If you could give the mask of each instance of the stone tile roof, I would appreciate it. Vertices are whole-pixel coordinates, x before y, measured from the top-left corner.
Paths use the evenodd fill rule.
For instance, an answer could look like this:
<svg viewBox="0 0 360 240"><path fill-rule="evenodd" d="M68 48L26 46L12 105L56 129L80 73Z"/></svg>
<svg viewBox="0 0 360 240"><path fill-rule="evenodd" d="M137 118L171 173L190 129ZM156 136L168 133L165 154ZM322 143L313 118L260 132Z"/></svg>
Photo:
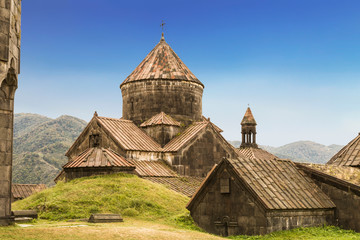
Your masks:
<svg viewBox="0 0 360 240"><path fill-rule="evenodd" d="M181 60L177 55L166 42L163 36L160 41L154 48L145 58L135 69L124 81L121 86L127 83L136 81L145 80L158 80L162 79L171 80L178 80L194 82L199 84L203 86L203 85Z"/></svg>
<svg viewBox="0 0 360 240"><path fill-rule="evenodd" d="M331 164L339 166L345 166L360 167L360 132L356 137L345 146L327 162L327 164Z"/></svg>
<svg viewBox="0 0 360 240"><path fill-rule="evenodd" d="M107 131L122 148L126 150L144 151L153 152L161 152L162 150L160 144L159 144L149 136L142 130L135 125L132 121L128 120L111 118L101 117L96 117L101 126Z"/></svg>
<svg viewBox="0 0 360 240"><path fill-rule="evenodd" d="M328 196L319 189L315 183L304 174L298 171L294 163L289 160L277 160L251 159L239 159L228 159L229 162L233 168L244 181L254 192L265 206L269 209L305 209L334 208L335 206Z"/></svg>
<svg viewBox="0 0 360 240"><path fill-rule="evenodd" d="M221 138L228 144L231 149L232 147L223 137L217 129L215 125L208 120L204 120L206 121L196 122L194 123L187 128L186 127L185 131L178 136L174 138L168 143L163 147L163 151L166 152L175 152L177 151L187 144L198 135L200 131L201 131L207 127L211 127L219 136Z"/></svg>
<svg viewBox="0 0 360 240"><path fill-rule="evenodd" d="M165 112L159 112L161 113L157 114L144 122L139 126L141 127L145 127L155 125L162 125L179 126L180 128L180 122L179 122L175 120L170 116L164 113Z"/></svg>
<svg viewBox="0 0 360 240"><path fill-rule="evenodd" d="M132 165L136 166L135 171L138 176L143 177L175 177L178 175L173 171L171 169L171 168L161 161L152 161L142 160L144 161L130 159L128 160Z"/></svg>
<svg viewBox="0 0 360 240"><path fill-rule="evenodd" d="M246 124L255 124L255 125L257 124L251 111L250 107L248 107L244 116L241 122L241 125Z"/></svg>
<svg viewBox="0 0 360 240"><path fill-rule="evenodd" d="M67 163L63 167L64 169L75 168L82 168L105 167L116 167L129 169L135 169L135 165L129 162L123 157L119 155L111 149L99 148L89 148Z"/></svg>
<svg viewBox="0 0 360 240"><path fill-rule="evenodd" d="M37 192L39 192L45 189L47 189L46 188L45 184L12 184L12 193L14 200L23 199Z"/></svg>
<svg viewBox="0 0 360 240"><path fill-rule="evenodd" d="M147 177L143 178L153 182L161 184L172 190L180 193L186 196L191 197L196 192L204 178L192 177L185 176L183 177L171 177L173 178L165 177Z"/></svg>
<svg viewBox="0 0 360 240"><path fill-rule="evenodd" d="M267 160L277 159L278 157L260 148L248 147L242 147L238 148L235 148L236 153L240 153L240 157L242 155L248 158L252 158L250 159L257 158Z"/></svg>

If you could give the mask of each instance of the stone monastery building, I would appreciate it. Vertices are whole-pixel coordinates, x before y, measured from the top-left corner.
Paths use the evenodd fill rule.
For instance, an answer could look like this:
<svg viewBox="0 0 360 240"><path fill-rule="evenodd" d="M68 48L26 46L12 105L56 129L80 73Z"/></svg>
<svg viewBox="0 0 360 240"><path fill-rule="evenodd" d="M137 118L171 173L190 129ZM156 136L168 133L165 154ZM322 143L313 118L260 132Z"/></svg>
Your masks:
<svg viewBox="0 0 360 240"><path fill-rule="evenodd" d="M360 231L360 187L323 173L302 164L298 164L286 159L281 159L259 148L256 142L256 121L249 107L241 123L242 142L240 148L235 148L226 141L221 134L222 130L202 115L202 97L204 86L186 66L166 42L162 34L161 40L139 65L120 85L123 99L123 115L120 119L98 116L97 112L66 153L69 160L55 181L62 179L68 180L85 176L124 172L135 174L141 177L164 185L187 196L192 197L187 207L196 223L206 231L223 236L241 234L263 234L278 230L325 224L337 224L344 227ZM347 156L347 152L354 152L346 149L340 155Z"/></svg>

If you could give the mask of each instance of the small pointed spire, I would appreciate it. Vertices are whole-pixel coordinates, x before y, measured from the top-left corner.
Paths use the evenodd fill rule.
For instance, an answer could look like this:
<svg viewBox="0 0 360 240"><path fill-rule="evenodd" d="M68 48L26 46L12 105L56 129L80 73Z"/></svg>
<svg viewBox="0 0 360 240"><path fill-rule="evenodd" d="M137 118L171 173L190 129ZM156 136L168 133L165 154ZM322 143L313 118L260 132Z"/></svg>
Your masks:
<svg viewBox="0 0 360 240"><path fill-rule="evenodd" d="M242 120L241 125L246 124L250 124L257 125L256 121L255 120L251 111L250 107L248 107L244 116Z"/></svg>
<svg viewBox="0 0 360 240"><path fill-rule="evenodd" d="M160 42L165 41L164 34L162 31L162 36Z"/></svg>
<svg viewBox="0 0 360 240"><path fill-rule="evenodd" d="M98 114L96 110L94 113L94 117L98 117Z"/></svg>

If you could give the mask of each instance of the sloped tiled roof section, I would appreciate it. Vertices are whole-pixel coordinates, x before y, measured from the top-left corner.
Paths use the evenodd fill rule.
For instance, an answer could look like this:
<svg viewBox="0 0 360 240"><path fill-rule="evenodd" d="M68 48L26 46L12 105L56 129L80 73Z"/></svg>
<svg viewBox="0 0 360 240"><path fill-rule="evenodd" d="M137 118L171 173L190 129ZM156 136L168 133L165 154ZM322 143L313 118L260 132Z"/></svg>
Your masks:
<svg viewBox="0 0 360 240"><path fill-rule="evenodd" d="M250 107L248 107L244 116L241 122L241 125L248 124L257 125L257 124L253 115L251 111Z"/></svg>
<svg viewBox="0 0 360 240"><path fill-rule="evenodd" d="M359 134L336 154L327 162L327 164L331 164L339 166L345 166L360 167L360 132Z"/></svg>
<svg viewBox="0 0 360 240"><path fill-rule="evenodd" d="M124 81L120 86L131 82L143 80L159 80L163 79L170 80L178 80L194 82L199 84L203 86L203 85L182 61L166 42L163 36L160 41L154 48L145 58L135 69Z"/></svg>
<svg viewBox="0 0 360 240"><path fill-rule="evenodd" d="M45 184L12 184L12 194L14 199L23 199L37 192L39 192L45 189L47 189L46 188Z"/></svg>
<svg viewBox="0 0 360 240"><path fill-rule="evenodd" d="M180 193L184 195L189 197L193 196L193 195L199 187L204 178L192 177L185 176L181 177L170 177L172 178L166 177L147 177L143 178L153 182L161 184L172 190Z"/></svg>
<svg viewBox="0 0 360 240"><path fill-rule="evenodd" d="M270 160L277 159L278 157L260 148L248 147L239 147L241 148L236 148L235 150L240 156L241 157L242 155L248 158L254 159L255 158L263 159L266 160Z"/></svg>
<svg viewBox="0 0 360 240"><path fill-rule="evenodd" d="M127 161L127 160L110 149L100 148L89 148L80 154L79 156L65 164L63 167L64 169L75 168L79 168L110 167L117 167L131 169L135 169L135 166Z"/></svg>
<svg viewBox="0 0 360 240"><path fill-rule="evenodd" d="M177 177L177 174L173 171L164 163L160 161L144 161L146 160L141 161L129 159L128 161L136 167L135 171L139 177Z"/></svg>
<svg viewBox="0 0 360 240"><path fill-rule="evenodd" d="M100 124L114 139L123 149L128 150L140 151L155 152L161 152L162 150L160 145L143 131L135 125L132 121L128 120L111 118L101 117L97 117L97 119Z"/></svg>
<svg viewBox="0 0 360 240"><path fill-rule="evenodd" d="M175 126L179 126L180 128L180 122L179 122L175 120L170 116L164 113L165 112L160 112L160 113L155 115L146 121L141 124L140 127L144 127L156 125L164 125Z"/></svg>
<svg viewBox="0 0 360 240"><path fill-rule="evenodd" d="M249 159L251 158L241 159L236 159L222 160L225 161L229 161L230 164L237 173L238 177L242 178L246 184L258 197L267 209L328 209L336 207L330 199L311 179L307 177L305 173L301 173L296 167L294 163L288 160L277 160Z"/></svg>

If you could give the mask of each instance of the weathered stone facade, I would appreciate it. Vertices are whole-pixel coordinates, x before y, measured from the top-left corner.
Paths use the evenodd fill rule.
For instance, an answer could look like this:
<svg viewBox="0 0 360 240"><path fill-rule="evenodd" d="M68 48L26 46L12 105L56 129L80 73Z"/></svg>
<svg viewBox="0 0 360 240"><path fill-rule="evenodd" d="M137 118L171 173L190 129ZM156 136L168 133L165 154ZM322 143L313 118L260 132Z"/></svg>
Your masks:
<svg viewBox="0 0 360 240"><path fill-rule="evenodd" d="M127 171L121 168L114 167L112 168L108 167L104 168L99 167L97 168L83 168L65 169L64 171L66 175L66 181L70 181L70 180L83 177L87 177L97 175L105 175L112 174L120 172L122 173L135 174L135 172L136 171L132 170Z"/></svg>
<svg viewBox="0 0 360 240"><path fill-rule="evenodd" d="M183 122L187 125L192 121L199 121L202 117L202 102L203 86L197 83L178 80L148 80L144 81L137 81L126 83L121 85L121 89L123 101L122 110L123 108L123 118L134 121L134 123L138 125L158 113L164 112L179 121Z"/></svg>
<svg viewBox="0 0 360 240"><path fill-rule="evenodd" d="M20 39L21 33L20 29L21 21L21 0L0 0L0 79L1 83L0 90L0 225L8 225L11 221L11 193L12 171L13 125L14 101L14 97L17 86L17 76L20 71Z"/></svg>
<svg viewBox="0 0 360 240"><path fill-rule="evenodd" d="M180 134L181 129L177 126L165 125L161 125L149 126L142 128L143 130L163 147L164 146L172 139L179 134Z"/></svg>

